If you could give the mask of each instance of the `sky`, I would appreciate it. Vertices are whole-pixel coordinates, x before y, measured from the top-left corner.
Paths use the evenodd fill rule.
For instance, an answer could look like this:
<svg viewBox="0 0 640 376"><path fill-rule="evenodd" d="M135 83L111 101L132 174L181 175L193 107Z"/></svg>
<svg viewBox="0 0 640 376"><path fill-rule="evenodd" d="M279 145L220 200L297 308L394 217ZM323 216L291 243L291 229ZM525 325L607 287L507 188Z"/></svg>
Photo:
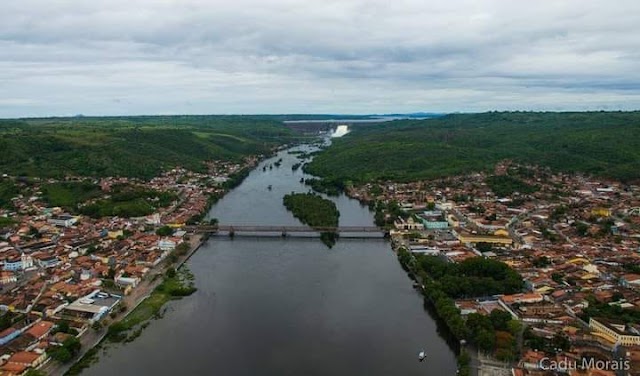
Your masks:
<svg viewBox="0 0 640 376"><path fill-rule="evenodd" d="M640 0L447 0L174 0L2 0L0 15L0 118L79 115L335 113L480 112L494 110L640 110Z"/></svg>

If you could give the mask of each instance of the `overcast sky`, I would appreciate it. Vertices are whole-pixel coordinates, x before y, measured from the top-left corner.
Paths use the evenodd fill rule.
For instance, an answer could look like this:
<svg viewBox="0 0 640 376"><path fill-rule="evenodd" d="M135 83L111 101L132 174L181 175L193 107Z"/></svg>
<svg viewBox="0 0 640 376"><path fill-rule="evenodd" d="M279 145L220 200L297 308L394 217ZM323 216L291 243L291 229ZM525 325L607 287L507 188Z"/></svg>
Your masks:
<svg viewBox="0 0 640 376"><path fill-rule="evenodd" d="M336 0L88 0L2 0L0 7L0 117L71 115L266 113L383 113L424 111L439 112L505 110L541 110L640 109L640 0L541 0L531 1L509 0Z"/></svg>

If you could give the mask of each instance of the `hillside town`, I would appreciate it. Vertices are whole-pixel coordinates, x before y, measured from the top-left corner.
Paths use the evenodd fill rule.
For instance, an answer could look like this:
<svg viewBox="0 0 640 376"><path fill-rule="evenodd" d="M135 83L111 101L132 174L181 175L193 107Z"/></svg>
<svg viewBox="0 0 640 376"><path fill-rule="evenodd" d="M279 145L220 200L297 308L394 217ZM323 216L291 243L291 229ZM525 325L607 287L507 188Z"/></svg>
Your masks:
<svg viewBox="0 0 640 376"><path fill-rule="evenodd" d="M501 261L519 273L524 281L523 290L517 293L455 298L455 308L465 321L472 315L498 317L493 311L502 311L520 324L512 334L495 331L498 342L501 335L513 342L515 353L511 355L482 351L479 357L496 358L505 362L489 361L476 366L480 375L615 375L640 374L640 212L640 186L611 181L599 180L579 175L554 172L540 167L519 165L505 160L489 174L481 173L419 182L371 184L349 188L350 196L369 203L382 203L384 209L377 214L378 225L391 224L395 248L409 251L416 260L431 256L450 263L461 263L465 260L479 257Z"/></svg>
<svg viewBox="0 0 640 376"><path fill-rule="evenodd" d="M195 173L178 167L148 181L120 177L92 179L82 178L68 178L62 181L52 179L18 178L5 175L0 179L20 186L20 191L0 213L0 263L2 267L0 282L0 375L23 375L37 368L48 373L63 373L60 366L78 358L107 334L107 328L132 310L145 299L161 281L166 269L183 261L200 245L200 236L182 231L184 225L202 221L213 201L220 197L254 167L259 158L251 156L241 163L209 162L207 173ZM53 207L44 193L45 188L61 184L85 184L97 189L93 198L74 207ZM86 215L78 214L92 205L110 208L111 203L134 206L141 204L150 206L148 215L138 217ZM114 202L116 194L123 196L151 192L166 193L171 199L161 205L159 197L137 197L132 201Z"/></svg>

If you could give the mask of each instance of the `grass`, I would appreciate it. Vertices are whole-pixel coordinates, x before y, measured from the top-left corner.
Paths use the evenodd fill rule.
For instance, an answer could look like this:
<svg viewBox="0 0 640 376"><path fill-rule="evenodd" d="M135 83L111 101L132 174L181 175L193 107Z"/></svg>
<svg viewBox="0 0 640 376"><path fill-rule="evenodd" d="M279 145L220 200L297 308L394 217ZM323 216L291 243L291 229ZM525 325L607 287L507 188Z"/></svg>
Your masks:
<svg viewBox="0 0 640 376"><path fill-rule="evenodd" d="M98 197L101 193L100 187L94 184L87 182L61 182L44 185L42 189L45 201L52 206L57 206L67 208L75 208L78 204L86 201L92 198Z"/></svg>
<svg viewBox="0 0 640 376"><path fill-rule="evenodd" d="M112 341L117 342L126 341L130 341L140 335L141 330L138 326L145 323L152 318L159 317L163 306L169 301L182 298L191 294L196 291L193 280L193 276L187 267L183 267L172 276L165 276L163 282L154 289L150 296L141 303L122 320L109 326L108 338ZM133 333L127 333L133 329L135 329Z"/></svg>

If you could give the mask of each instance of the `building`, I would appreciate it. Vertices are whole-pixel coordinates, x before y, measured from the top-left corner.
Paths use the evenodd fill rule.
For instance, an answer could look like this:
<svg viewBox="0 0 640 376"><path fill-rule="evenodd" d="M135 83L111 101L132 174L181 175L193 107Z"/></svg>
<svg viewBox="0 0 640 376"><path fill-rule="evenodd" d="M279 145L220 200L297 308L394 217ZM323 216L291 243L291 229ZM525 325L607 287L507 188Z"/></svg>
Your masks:
<svg viewBox="0 0 640 376"><path fill-rule="evenodd" d="M64 318L76 321L87 321L91 323L99 320L103 317L121 300L120 296L115 295L102 292L100 290L96 290L91 293L83 297L78 299L67 306L63 310L63 318Z"/></svg>
<svg viewBox="0 0 640 376"><path fill-rule="evenodd" d="M6 271L6 270L0 272L0 284L4 284L3 285L17 282L17 278L15 274L11 271Z"/></svg>
<svg viewBox="0 0 640 376"><path fill-rule="evenodd" d="M37 340L39 340L43 338L50 332L54 325L53 322L43 320L36 323L27 330L24 332Z"/></svg>
<svg viewBox="0 0 640 376"><path fill-rule="evenodd" d="M18 330L12 327L9 327L0 333L0 346L4 345L21 335L21 331Z"/></svg>
<svg viewBox="0 0 640 376"><path fill-rule="evenodd" d="M21 351L16 353L15 353L8 359L7 363L0 367L3 371L6 371L10 374L22 374L26 369L30 368L34 368L38 366L43 363L46 359L46 353L39 354L34 352L28 351Z"/></svg>
<svg viewBox="0 0 640 376"><path fill-rule="evenodd" d="M76 217L69 215L61 215L57 216L53 216L47 220L47 222L56 226L63 227L70 227L74 225L78 221L78 217Z"/></svg>
<svg viewBox="0 0 640 376"><path fill-rule="evenodd" d="M601 318L591 318L589 322L589 326L594 332L598 336L605 339L609 342L625 346L640 346L640 333L636 328L619 321Z"/></svg>
<svg viewBox="0 0 640 376"><path fill-rule="evenodd" d="M471 234L463 232L458 232L457 236L461 243L471 244L484 243L511 245L513 242L511 238L502 236L492 235Z"/></svg>
<svg viewBox="0 0 640 376"><path fill-rule="evenodd" d="M47 256L45 257L39 258L37 261L40 266L44 268L51 268L56 266L60 264L60 260L58 257L54 256Z"/></svg>
<svg viewBox="0 0 640 376"><path fill-rule="evenodd" d="M17 257L12 257L14 258L9 258L4 260L3 270L8 271L17 271L22 269L22 265L23 265L21 258Z"/></svg>
<svg viewBox="0 0 640 376"><path fill-rule="evenodd" d="M175 249L176 247L176 242L168 239L165 239L158 241L158 248L159 248L164 251L171 251Z"/></svg>

